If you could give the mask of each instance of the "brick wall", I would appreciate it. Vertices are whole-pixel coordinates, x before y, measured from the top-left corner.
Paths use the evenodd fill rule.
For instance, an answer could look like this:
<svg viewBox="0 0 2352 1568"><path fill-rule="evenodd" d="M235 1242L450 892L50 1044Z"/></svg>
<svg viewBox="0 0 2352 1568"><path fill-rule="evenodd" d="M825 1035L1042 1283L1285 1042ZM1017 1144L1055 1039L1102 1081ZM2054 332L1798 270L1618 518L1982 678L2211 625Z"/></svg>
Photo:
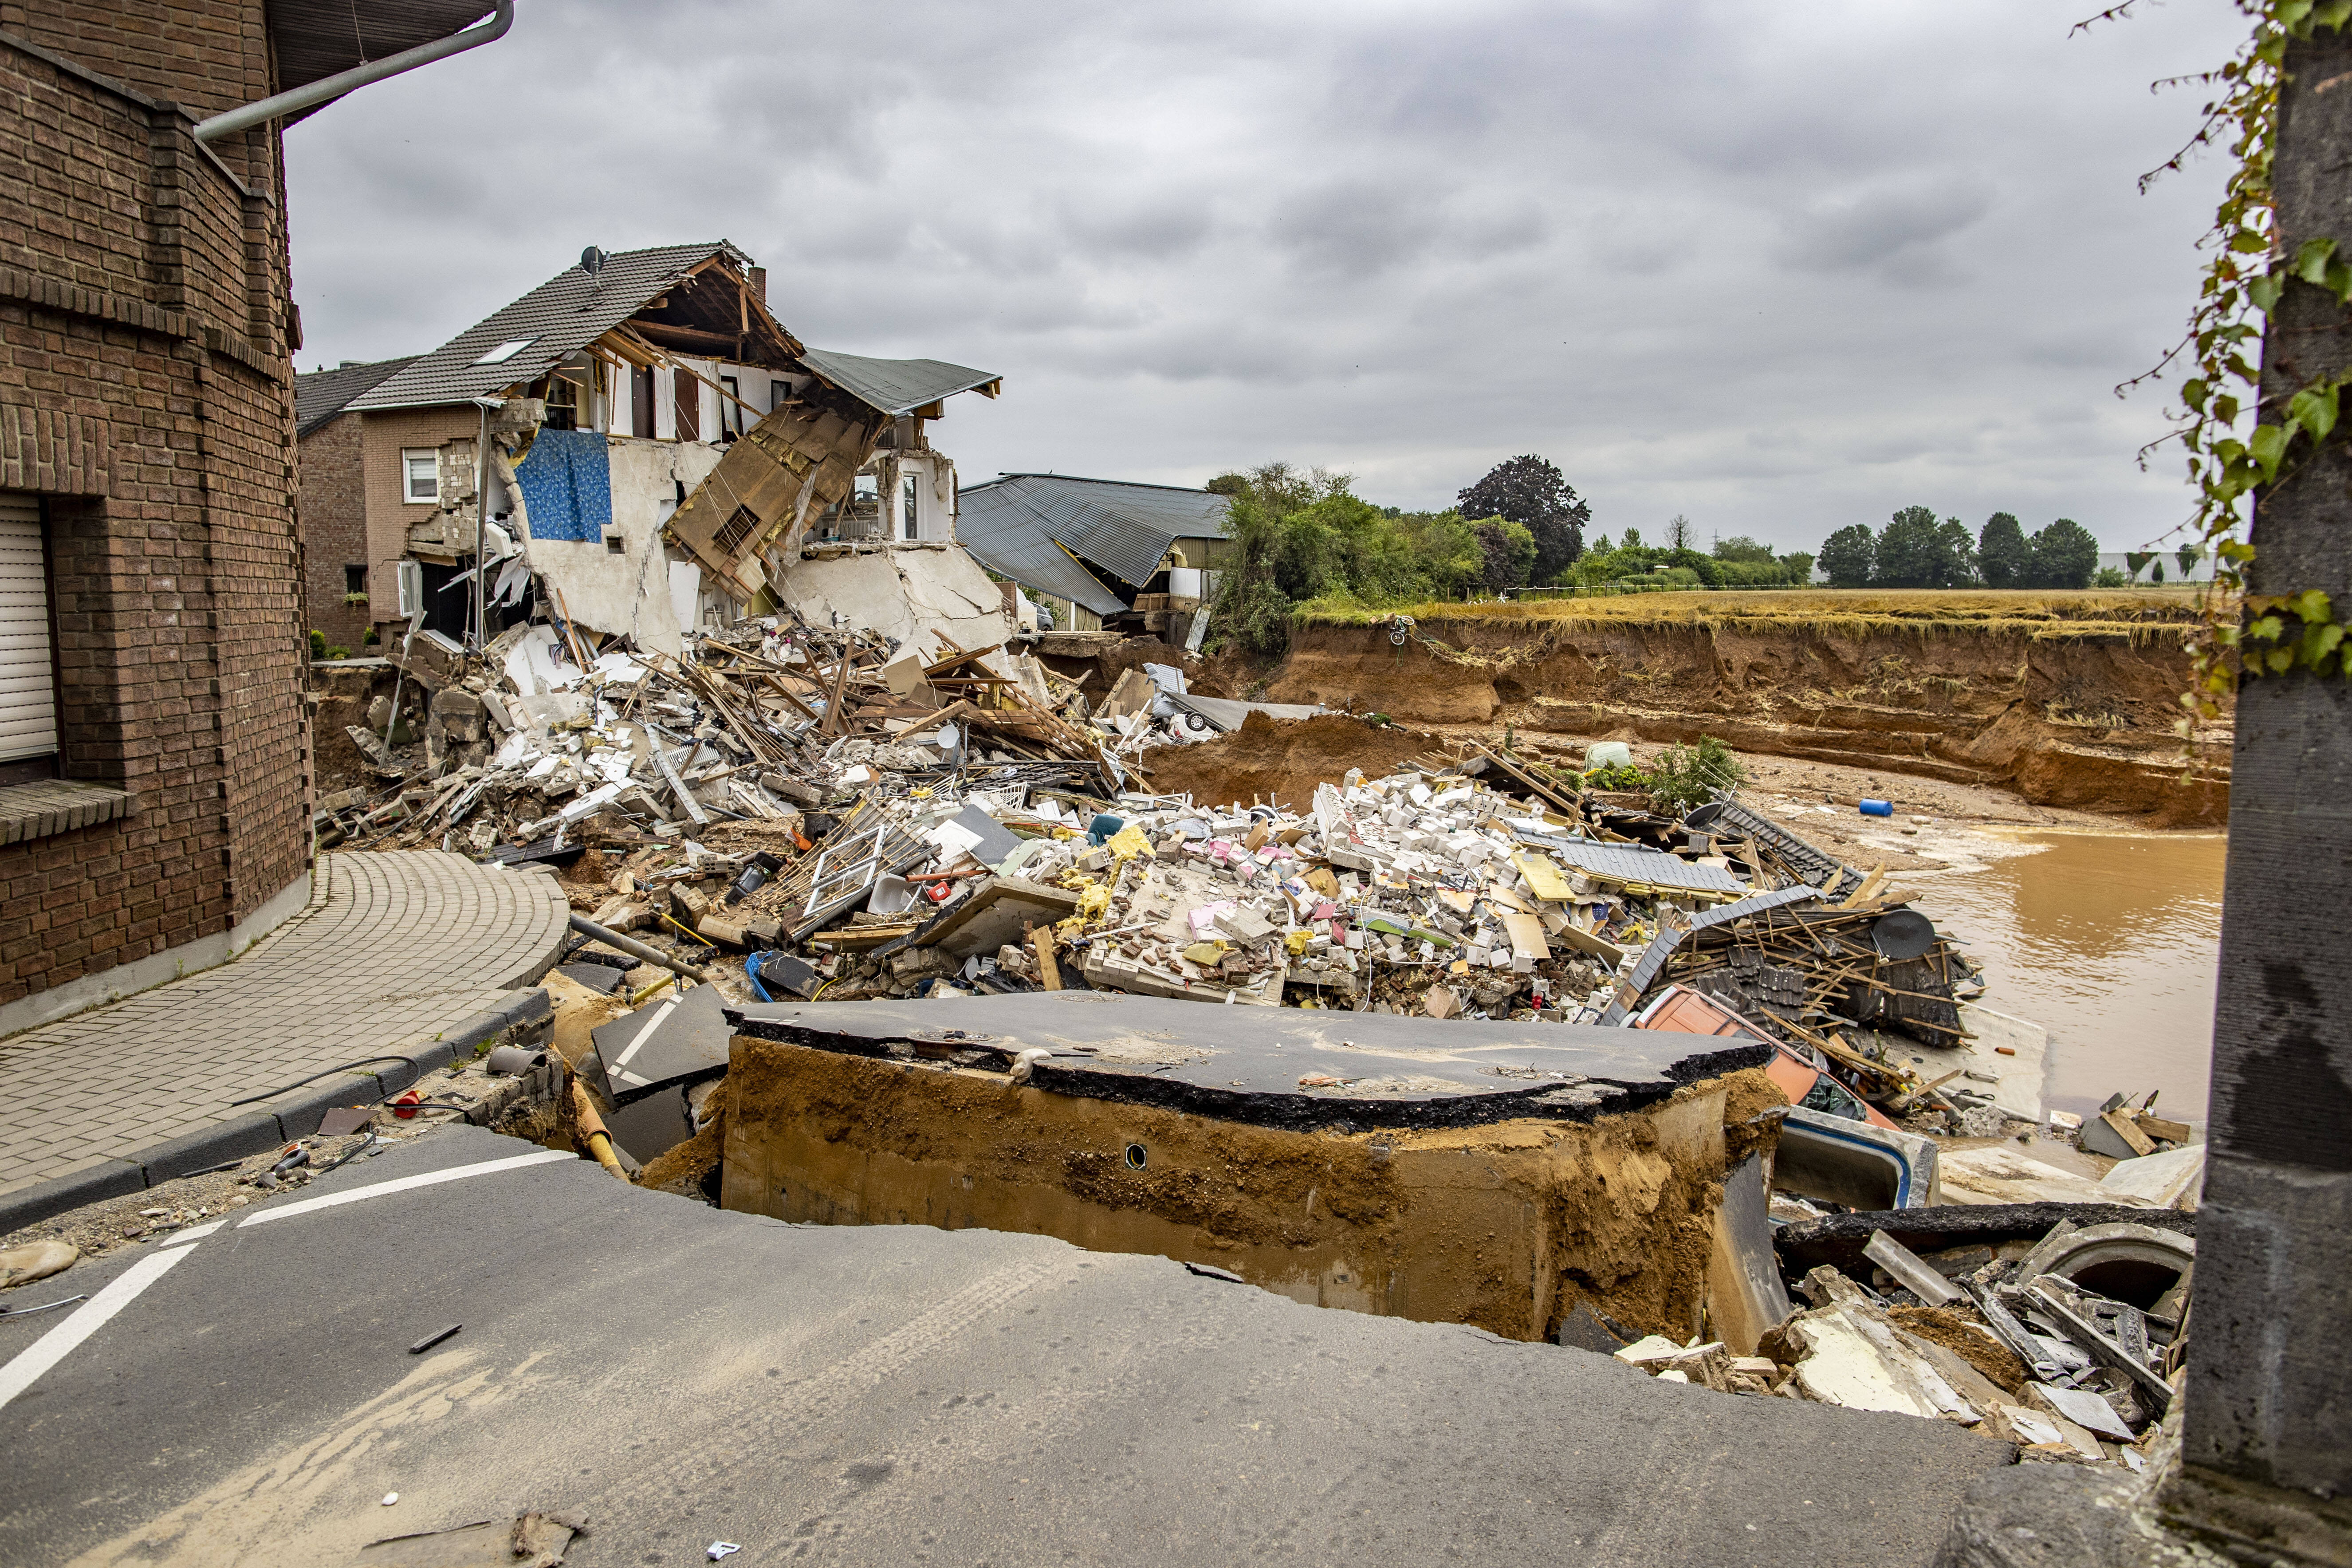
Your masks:
<svg viewBox="0 0 2352 1568"><path fill-rule="evenodd" d="M425 408L371 412L361 415L363 489L372 581L383 584L382 595L373 595L369 613L382 627L397 622L396 563L405 550L408 524L429 520L435 509L404 502L401 454L404 448L436 448L448 440L478 437L480 413L471 404Z"/></svg>
<svg viewBox="0 0 2352 1568"><path fill-rule="evenodd" d="M304 542L306 626L324 632L328 642L359 654L372 615L389 615L394 585L387 572L380 574L372 567L362 466L362 415L341 415L300 439L299 505ZM372 606L346 607L346 566L365 566ZM382 613L372 609L376 598L385 600Z"/></svg>
<svg viewBox="0 0 2352 1568"><path fill-rule="evenodd" d="M0 486L43 493L55 584L63 774L135 789L135 816L0 850L0 1004L222 931L284 889L307 865L310 752L302 689L301 542L297 528L282 173L275 133L252 132L215 155L195 144L185 116L159 99L208 112L267 94L270 81L261 0L191 4L126 0L110 6L0 0L0 29L70 58L65 65L0 37Z"/></svg>

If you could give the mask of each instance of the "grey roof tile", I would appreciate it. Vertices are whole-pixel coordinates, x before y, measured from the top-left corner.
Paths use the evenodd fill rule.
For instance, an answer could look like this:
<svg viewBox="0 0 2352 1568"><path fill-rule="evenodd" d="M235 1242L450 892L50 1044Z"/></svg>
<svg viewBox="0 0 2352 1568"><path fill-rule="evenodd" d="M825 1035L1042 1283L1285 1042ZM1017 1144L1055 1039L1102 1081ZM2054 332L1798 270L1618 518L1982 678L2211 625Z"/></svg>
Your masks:
<svg viewBox="0 0 2352 1568"><path fill-rule="evenodd" d="M343 413L349 404L414 362L419 356L404 356L383 361L345 364L333 369L296 375L298 437L306 437Z"/></svg>
<svg viewBox="0 0 2352 1568"><path fill-rule="evenodd" d="M593 279L576 264L419 359L349 405L360 411L444 405L497 394L512 385L539 377L562 359L631 317L706 259L724 251L743 258L722 240L612 254ZM486 365L476 363L488 351L513 340L528 345L500 363Z"/></svg>

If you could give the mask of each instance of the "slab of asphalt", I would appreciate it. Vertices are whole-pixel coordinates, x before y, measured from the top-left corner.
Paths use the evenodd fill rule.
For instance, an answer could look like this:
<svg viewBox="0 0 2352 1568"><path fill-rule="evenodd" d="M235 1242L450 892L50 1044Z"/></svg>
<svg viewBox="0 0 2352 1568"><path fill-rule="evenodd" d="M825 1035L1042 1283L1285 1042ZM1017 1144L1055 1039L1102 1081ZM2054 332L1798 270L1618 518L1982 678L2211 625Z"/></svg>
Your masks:
<svg viewBox="0 0 2352 1568"><path fill-rule="evenodd" d="M189 1242L121 1251L0 1297L7 1306L146 1287L0 1406L0 1535L13 1562L354 1563L368 1542L541 1510L587 1516L564 1562L577 1566L702 1563L712 1542L740 1543L730 1563L1222 1563L1258 1555L1350 1563L1928 1563L1969 1480L2011 1460L2009 1448L1941 1424L1656 1383L1601 1355L1445 1327L1311 1308L1153 1258L1088 1253L1051 1239L981 1231L791 1226L622 1185L589 1163L539 1159L325 1205L319 1200L544 1152L478 1129L451 1126L265 1202ZM0 1323L0 1398L23 1381L24 1354L71 1320L62 1311ZM455 1323L460 1331L419 1355L409 1347Z"/></svg>

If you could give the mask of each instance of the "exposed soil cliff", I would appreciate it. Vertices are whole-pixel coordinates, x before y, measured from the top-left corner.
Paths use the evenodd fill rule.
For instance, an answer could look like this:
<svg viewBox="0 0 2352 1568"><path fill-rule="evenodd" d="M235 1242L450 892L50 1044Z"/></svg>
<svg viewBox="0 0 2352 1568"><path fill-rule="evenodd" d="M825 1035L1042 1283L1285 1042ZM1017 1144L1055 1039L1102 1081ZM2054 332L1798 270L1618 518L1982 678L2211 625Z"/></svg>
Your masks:
<svg viewBox="0 0 2352 1568"><path fill-rule="evenodd" d="M1288 656L1262 676L1264 700L1382 711L1405 723L1503 726L1581 737L1675 742L1711 733L1743 751L1888 769L1959 783L2008 785L2035 803L2137 816L2151 826L2220 825L2226 815L2227 731L2197 737L2210 776L2184 787L2178 696L2189 680L2179 605L2140 613L2095 601L1969 616L1934 608L1892 613L1809 613L1793 602L1760 610L1678 607L1662 595L1649 612L1422 619L1401 647L1383 626L1306 625L1296 629Z"/></svg>

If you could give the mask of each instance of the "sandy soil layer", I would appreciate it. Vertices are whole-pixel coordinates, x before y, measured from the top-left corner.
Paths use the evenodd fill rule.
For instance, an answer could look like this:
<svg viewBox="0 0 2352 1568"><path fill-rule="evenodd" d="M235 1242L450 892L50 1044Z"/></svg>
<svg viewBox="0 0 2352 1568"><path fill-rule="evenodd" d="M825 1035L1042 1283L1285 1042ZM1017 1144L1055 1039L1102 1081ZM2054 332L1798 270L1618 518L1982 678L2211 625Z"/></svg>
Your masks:
<svg viewBox="0 0 2352 1568"><path fill-rule="evenodd" d="M1309 625L1297 629L1289 654L1266 671L1220 668L1223 681L1270 700L1383 712L1404 723L1666 743L1714 734L1747 755L1770 755L1968 785L2005 786L2035 805L2104 813L2147 826L2218 826L2226 816L2227 728L2198 735L2209 777L2184 787L2177 695L2188 683L2183 604L2137 608L2086 603L2076 616L2021 602L2009 616L1982 611L1979 595L1957 595L1942 614L1929 595L1900 610L1842 614L1790 602L1782 609L1677 605L1680 595L1651 595L1643 611L1424 620L1401 647L1379 626Z"/></svg>

